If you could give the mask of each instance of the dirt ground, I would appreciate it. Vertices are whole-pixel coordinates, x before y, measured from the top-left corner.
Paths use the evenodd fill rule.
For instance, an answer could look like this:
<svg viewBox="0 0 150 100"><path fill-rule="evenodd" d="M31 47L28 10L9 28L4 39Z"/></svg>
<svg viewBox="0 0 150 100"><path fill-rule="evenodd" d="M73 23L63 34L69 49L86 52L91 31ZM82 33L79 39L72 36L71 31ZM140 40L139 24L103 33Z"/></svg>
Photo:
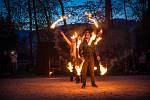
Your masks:
<svg viewBox="0 0 150 100"><path fill-rule="evenodd" d="M90 77L88 77L87 81L87 85L85 89L81 89L82 84L80 83L71 82L69 81L69 77L59 76L50 78L46 77L36 77L12 78L4 78L0 79L0 100L150 100L150 76L146 75L148 76L107 76L103 77L99 76L96 76L96 83L98 87L99 88L91 87L90 81Z"/></svg>

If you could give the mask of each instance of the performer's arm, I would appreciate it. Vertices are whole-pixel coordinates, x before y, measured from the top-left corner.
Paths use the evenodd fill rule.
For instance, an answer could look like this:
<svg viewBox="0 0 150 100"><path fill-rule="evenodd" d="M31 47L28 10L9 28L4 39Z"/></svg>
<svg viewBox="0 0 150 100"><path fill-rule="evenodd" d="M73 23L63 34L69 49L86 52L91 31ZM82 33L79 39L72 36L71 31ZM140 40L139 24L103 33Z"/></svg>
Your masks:
<svg viewBox="0 0 150 100"><path fill-rule="evenodd" d="M83 42L82 42L79 47L79 55L82 59L83 57Z"/></svg>
<svg viewBox="0 0 150 100"><path fill-rule="evenodd" d="M85 35L83 35L81 39L82 43L85 37Z"/></svg>
<svg viewBox="0 0 150 100"><path fill-rule="evenodd" d="M71 46L71 42L69 40L62 31L61 34L65 40L68 44L70 46Z"/></svg>
<svg viewBox="0 0 150 100"><path fill-rule="evenodd" d="M100 59L99 53L99 49L96 45L95 48L95 53L98 61L100 61L101 57Z"/></svg>

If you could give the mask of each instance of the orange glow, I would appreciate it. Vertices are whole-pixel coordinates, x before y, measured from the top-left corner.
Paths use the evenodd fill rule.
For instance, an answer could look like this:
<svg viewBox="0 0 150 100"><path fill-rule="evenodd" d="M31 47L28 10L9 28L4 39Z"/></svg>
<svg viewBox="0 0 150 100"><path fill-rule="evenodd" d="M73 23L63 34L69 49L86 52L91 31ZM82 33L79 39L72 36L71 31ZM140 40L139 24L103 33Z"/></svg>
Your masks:
<svg viewBox="0 0 150 100"><path fill-rule="evenodd" d="M107 67L105 67L100 63L99 62L100 70L100 75L105 75L107 71Z"/></svg>

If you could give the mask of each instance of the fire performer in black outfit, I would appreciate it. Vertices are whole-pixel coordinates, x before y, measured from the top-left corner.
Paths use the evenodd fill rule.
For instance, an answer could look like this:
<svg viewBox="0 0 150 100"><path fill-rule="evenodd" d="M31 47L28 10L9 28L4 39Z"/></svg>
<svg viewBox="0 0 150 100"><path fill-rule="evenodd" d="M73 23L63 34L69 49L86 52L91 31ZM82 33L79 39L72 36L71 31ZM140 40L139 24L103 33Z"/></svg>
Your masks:
<svg viewBox="0 0 150 100"><path fill-rule="evenodd" d="M82 88L85 88L86 84L86 79L87 69L88 65L89 65L91 80L91 85L94 87L99 87L95 84L94 73L94 54L96 54L97 58L97 60L100 60L99 53L98 55L98 51L95 46L93 41L90 45L88 44L90 40L91 36L90 32L88 31L87 30L85 34L85 38L84 40L81 44L79 48L79 53L82 58L83 59L85 60L83 64L81 73L82 77Z"/></svg>

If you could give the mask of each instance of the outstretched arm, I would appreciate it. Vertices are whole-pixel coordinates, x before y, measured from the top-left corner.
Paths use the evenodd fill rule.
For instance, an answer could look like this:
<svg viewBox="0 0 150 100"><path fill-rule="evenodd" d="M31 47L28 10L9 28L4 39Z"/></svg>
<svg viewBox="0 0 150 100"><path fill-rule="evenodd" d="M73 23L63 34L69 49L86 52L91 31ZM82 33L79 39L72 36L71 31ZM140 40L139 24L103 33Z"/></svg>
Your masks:
<svg viewBox="0 0 150 100"><path fill-rule="evenodd" d="M96 45L95 48L95 53L98 61L100 61L101 57L100 59L99 53L99 49Z"/></svg>
<svg viewBox="0 0 150 100"><path fill-rule="evenodd" d="M70 47L71 45L71 43L69 39L65 36L64 32L61 32L61 34L65 40L68 44Z"/></svg>

